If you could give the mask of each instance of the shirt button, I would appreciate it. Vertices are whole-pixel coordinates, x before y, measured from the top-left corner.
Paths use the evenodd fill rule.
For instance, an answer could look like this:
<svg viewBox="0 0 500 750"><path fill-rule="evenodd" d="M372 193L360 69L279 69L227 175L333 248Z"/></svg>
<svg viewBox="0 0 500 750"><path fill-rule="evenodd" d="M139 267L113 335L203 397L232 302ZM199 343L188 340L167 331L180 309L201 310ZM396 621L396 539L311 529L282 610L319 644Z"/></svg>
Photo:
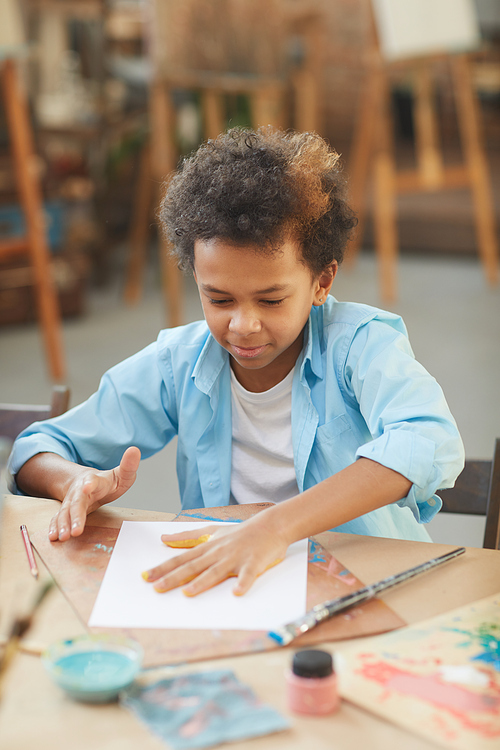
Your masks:
<svg viewBox="0 0 500 750"><path fill-rule="evenodd" d="M431 497L428 501L428 503L431 507L435 505L436 503L436 502L434 498L435 497Z"/></svg>

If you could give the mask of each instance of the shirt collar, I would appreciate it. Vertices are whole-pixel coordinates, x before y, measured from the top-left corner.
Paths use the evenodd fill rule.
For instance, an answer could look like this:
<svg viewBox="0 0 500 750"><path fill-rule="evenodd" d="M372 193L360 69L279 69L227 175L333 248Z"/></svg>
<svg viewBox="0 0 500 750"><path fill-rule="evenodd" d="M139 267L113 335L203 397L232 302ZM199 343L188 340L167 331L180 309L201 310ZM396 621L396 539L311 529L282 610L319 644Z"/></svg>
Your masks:
<svg viewBox="0 0 500 750"><path fill-rule="evenodd" d="M217 342L210 333L209 333L193 371L192 378L196 387L205 394L209 394L218 378L228 359L229 355Z"/></svg>
<svg viewBox="0 0 500 750"><path fill-rule="evenodd" d="M302 360L300 365L301 375L303 379L306 365L308 363L313 374L322 380L324 371L320 342L321 337L319 333L323 323L323 307L317 307L313 306L304 330L304 342L301 356Z"/></svg>

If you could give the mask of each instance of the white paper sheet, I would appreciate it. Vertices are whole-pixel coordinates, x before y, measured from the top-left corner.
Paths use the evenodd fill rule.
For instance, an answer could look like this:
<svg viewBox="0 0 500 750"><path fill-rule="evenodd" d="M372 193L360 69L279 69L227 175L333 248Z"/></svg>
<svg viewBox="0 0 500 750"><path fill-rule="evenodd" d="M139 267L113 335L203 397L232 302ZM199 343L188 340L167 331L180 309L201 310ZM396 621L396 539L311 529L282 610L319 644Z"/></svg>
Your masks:
<svg viewBox="0 0 500 750"><path fill-rule="evenodd" d="M235 596L232 592L236 579L230 579L196 597L185 597L180 588L161 594L155 591L152 584L142 580L141 572L185 551L166 547L161 541L161 535L194 530L207 526L206 522L125 522L122 526L89 621L91 627L117 627L190 629L271 630L304 614L306 606L307 572L307 539L291 545L284 560L261 575L244 596Z"/></svg>

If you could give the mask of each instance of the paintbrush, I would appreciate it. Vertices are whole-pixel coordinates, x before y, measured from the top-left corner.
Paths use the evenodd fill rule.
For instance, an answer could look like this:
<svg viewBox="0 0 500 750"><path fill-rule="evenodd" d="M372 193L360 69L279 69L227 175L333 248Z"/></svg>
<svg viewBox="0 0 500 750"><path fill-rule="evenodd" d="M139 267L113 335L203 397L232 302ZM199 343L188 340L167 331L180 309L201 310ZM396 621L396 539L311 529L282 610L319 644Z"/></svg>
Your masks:
<svg viewBox="0 0 500 750"><path fill-rule="evenodd" d="M304 615L296 620L268 633L269 637L276 641L281 646L287 646L291 641L342 611L373 598L381 592L390 589L446 562L464 553L466 548L461 547L414 567L364 587L344 596L330 600L315 606Z"/></svg>
<svg viewBox="0 0 500 750"><path fill-rule="evenodd" d="M4 677L13 658L20 649L21 640L31 626L35 614L47 594L54 585L54 581L50 578L41 587L37 593L28 613L15 619L13 623L0 660L0 688Z"/></svg>

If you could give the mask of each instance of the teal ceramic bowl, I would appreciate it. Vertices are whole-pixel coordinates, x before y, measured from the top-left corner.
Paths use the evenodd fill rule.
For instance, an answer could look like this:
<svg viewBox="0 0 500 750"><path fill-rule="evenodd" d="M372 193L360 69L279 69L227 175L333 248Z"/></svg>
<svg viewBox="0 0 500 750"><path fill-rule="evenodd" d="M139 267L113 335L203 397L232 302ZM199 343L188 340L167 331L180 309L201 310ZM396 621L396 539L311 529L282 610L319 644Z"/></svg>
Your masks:
<svg viewBox="0 0 500 750"><path fill-rule="evenodd" d="M120 636L90 635L57 642L50 646L42 655L42 661L51 678L74 699L92 703L103 703L116 700L120 692L132 684L141 667L143 655L142 647L135 641Z"/></svg>

